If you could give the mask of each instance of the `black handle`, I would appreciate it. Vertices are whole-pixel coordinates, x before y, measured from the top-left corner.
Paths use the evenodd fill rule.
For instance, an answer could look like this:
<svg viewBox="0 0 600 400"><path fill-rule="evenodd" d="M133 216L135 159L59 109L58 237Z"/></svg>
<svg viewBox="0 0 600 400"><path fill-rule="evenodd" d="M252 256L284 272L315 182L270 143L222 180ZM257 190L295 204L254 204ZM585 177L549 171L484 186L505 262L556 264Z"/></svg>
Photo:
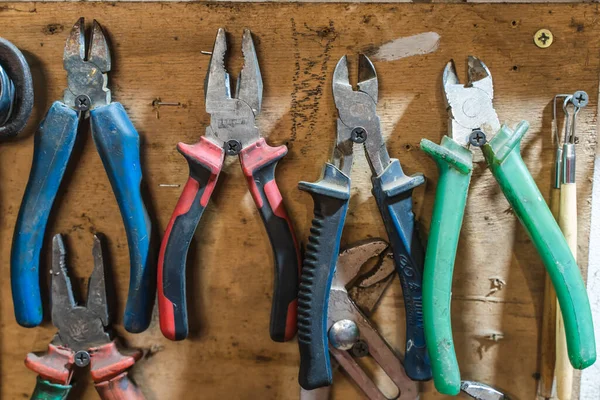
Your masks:
<svg viewBox="0 0 600 400"><path fill-rule="evenodd" d="M314 217L306 250L299 289L298 320L298 337L301 361L300 360L299 382L303 389L311 390L332 384L332 373L328 348L327 325L328 299L339 251L341 237L350 198L350 178L328 162L324 167L323 178L315 183L300 182L299 188L311 194L314 202Z"/></svg>

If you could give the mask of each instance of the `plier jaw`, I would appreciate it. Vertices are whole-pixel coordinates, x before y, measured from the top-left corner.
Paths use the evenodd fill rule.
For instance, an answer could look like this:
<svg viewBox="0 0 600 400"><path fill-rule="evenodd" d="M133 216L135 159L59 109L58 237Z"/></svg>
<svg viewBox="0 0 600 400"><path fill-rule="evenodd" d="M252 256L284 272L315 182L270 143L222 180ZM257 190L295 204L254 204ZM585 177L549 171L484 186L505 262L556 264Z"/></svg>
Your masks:
<svg viewBox="0 0 600 400"><path fill-rule="evenodd" d="M468 56L468 81L466 85L462 84L456 73L454 60L449 61L444 70L442 79L445 98L449 119L449 133L453 140L466 147L470 144L478 147L484 144L500 129L499 119L492 103L493 97L493 83L491 73L485 64L479 59L473 56Z"/></svg>
<svg viewBox="0 0 600 400"><path fill-rule="evenodd" d="M108 82L108 73L111 68L110 50L107 41L100 25L95 19L92 26L89 46L86 50L85 27L85 22L82 16L72 28L65 45L63 59L64 68L67 72L67 80L68 86L64 93L64 103L75 110L84 112L97 107L110 104L111 100L111 93L107 86Z"/></svg>

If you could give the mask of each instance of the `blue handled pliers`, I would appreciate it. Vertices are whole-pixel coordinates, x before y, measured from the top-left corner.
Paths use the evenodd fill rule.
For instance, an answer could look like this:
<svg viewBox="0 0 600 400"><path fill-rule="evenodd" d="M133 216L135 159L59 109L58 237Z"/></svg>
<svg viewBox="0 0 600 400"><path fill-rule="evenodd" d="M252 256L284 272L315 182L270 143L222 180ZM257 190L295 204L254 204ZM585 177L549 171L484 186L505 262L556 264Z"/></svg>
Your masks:
<svg viewBox="0 0 600 400"><path fill-rule="evenodd" d="M421 294L424 251L418 235L412 210L412 190L425 182L421 174L410 176L405 175L398 160L390 158L381 133L380 120L376 110L378 95L378 81L375 69L368 57L359 55L358 90L354 90L349 81L347 60L345 56L339 60L333 75L333 95L338 112L337 127L337 139L331 162L325 164L321 178L317 183L300 182L299 188L312 194L314 204L314 216L305 255L298 295L298 334L301 357L299 383L305 389L313 389L331 384L332 376L328 346L327 328L328 300L340 246L341 237L350 196L350 176L352 165L354 144L364 144L372 175L373 194L381 214L393 252L396 269L400 277L406 312L406 347L404 363L407 375L413 380L427 380L431 378L431 371L424 338Z"/></svg>
<svg viewBox="0 0 600 400"><path fill-rule="evenodd" d="M35 134L32 167L20 209L14 233L11 257L11 285L16 319L19 324L26 327L34 327L41 323L43 315L40 287L39 258L49 214L68 163L76 138L80 121L89 118L93 138L116 197L125 227L129 246L131 272L130 277L129 295L124 316L124 327L131 332L140 332L146 329L150 322L155 290L155 275L148 261L151 225L140 191L142 175L139 150L139 136L121 103L111 102L111 93L107 86L109 72L111 68L110 50L100 25L94 20L88 48L86 53L84 18L80 18L73 27L65 44L63 60L67 76L68 85L62 100L53 103Z"/></svg>

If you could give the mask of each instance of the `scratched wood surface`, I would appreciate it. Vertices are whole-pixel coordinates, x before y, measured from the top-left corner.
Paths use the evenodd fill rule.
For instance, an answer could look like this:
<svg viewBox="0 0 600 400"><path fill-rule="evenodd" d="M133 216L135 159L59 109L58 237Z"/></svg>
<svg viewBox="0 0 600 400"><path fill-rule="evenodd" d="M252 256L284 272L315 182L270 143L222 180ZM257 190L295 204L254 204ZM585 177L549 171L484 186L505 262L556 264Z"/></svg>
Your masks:
<svg viewBox="0 0 600 400"><path fill-rule="evenodd" d="M289 152L276 171L279 185L302 242L307 236L312 215L311 198L296 189L297 181L316 179L334 144L336 112L330 89L332 70L340 56L365 51L375 54L380 45L398 38L432 31L440 35L439 47L431 53L389 61L375 61L380 83L379 113L390 154L400 159L407 173L424 172L428 184L415 192L415 209L424 231L428 230L437 177L435 164L417 148L422 136L438 142L446 130L446 116L441 89L441 72L448 59L455 57L462 77L467 54L477 55L489 65L495 81L495 104L501 120L513 124L525 118L532 124L522 146L524 158L545 197L549 190L554 145L550 133L552 96L557 93L585 90L591 95L590 105L580 113L578 158L580 261L586 267L592 163L596 140L599 30L597 5L373 5L313 4L5 3L0 6L0 35L19 45L30 61L36 85L35 110L27 130L21 139L0 145L0 273L7 278L0 283L0 394L3 399L29 398L36 377L22 365L27 351L43 351L55 332L49 321L35 330L18 327L13 316L9 277L9 256L13 228L30 168L35 127L53 100L60 98L67 79L62 67L62 51L67 32L79 16L99 19L112 41L113 69L108 78L115 100L123 103L141 136L148 207L153 220L155 239L159 240L187 177L187 163L174 149L177 141L196 142L210 119L204 110L203 83L209 58L200 51L210 51L218 26L230 31L229 69L236 75L242 65L239 48L243 26L253 29L264 82L263 110L258 124L272 145L288 144ZM92 232L105 233L112 272L115 329L129 345L146 351L132 373L148 399L298 399L296 342L279 345L268 340L268 327L273 275L270 245L236 160L228 160L218 187L198 229L189 258L188 289L191 338L174 344L161 336L156 313L149 331L135 335L125 333L121 324L129 277L127 243L118 208L89 134L82 134L47 229L43 268L48 268L50 234L66 233L74 284L83 288L92 268ZM535 396L539 332L542 310L543 266L488 170L479 166L474 173L454 277L453 330L463 377L493 384L523 400ZM346 244L370 236L386 236L371 195L368 165L360 150L353 171L353 195L342 243ZM395 348L403 348L404 311L398 281L385 296L374 318L382 333ZM359 391L340 373L335 374L334 399L361 398ZM543 51L532 43L532 35L542 26L552 30L557 41ZM97 399L91 384L83 377L73 398ZM425 385L423 399L441 398L429 384ZM180 106L152 106L159 97L164 102L180 102ZM496 277L506 283L498 291L492 288Z"/></svg>

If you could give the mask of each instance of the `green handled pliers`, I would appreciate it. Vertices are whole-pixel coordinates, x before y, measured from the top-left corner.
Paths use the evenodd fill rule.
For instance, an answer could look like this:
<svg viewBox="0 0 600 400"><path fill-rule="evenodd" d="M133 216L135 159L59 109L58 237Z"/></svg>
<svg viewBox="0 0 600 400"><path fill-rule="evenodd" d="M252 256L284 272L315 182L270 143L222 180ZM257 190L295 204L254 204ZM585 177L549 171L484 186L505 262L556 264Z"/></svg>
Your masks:
<svg viewBox="0 0 600 400"><path fill-rule="evenodd" d="M456 74L453 60L447 64L443 74L443 87L449 115L449 136L444 136L440 146L423 138L420 147L436 161L439 171L439 178L424 266L423 307L425 335L436 389L443 394L454 395L459 394L461 382L451 331L450 307L452 275L473 166L473 158L481 155L471 153L470 147L480 147L486 162L514 211L528 233L541 257L555 288L564 319L569 357L574 368L583 369L595 363L596 353L592 318L585 286L577 264L560 230L524 162L520 153L520 143L529 126L525 120L519 123L514 131L500 124L492 103L493 85L491 74L483 62L475 57L468 56L468 85L461 84Z"/></svg>

